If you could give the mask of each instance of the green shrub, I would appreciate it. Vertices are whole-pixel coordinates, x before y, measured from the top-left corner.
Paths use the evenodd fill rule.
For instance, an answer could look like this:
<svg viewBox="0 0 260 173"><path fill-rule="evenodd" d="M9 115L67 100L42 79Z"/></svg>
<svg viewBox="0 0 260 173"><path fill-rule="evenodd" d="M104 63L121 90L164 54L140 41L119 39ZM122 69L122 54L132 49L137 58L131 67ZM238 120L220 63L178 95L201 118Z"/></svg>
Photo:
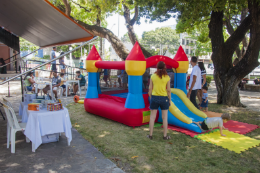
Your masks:
<svg viewBox="0 0 260 173"><path fill-rule="evenodd" d="M210 85L212 78L211 76L206 76L206 81L208 86L210 86Z"/></svg>
<svg viewBox="0 0 260 173"><path fill-rule="evenodd" d="M45 55L44 54L43 59L50 59L50 55Z"/></svg>

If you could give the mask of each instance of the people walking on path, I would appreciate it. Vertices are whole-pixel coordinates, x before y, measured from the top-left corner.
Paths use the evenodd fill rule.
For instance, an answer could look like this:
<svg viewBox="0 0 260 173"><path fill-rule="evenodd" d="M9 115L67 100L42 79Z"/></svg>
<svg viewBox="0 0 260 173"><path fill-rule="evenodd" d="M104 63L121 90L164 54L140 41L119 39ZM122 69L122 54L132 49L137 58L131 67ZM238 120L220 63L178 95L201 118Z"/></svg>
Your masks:
<svg viewBox="0 0 260 173"><path fill-rule="evenodd" d="M197 59L198 61L197 57L193 56L191 58L190 64L191 64L193 68L190 76L189 86L189 90L187 94L187 97L191 99L190 100L193 104L195 107L199 109L198 104L197 106L196 99L197 92L200 88L201 90L201 71L197 64Z"/></svg>
<svg viewBox="0 0 260 173"><path fill-rule="evenodd" d="M50 75L49 77L51 80L53 72L57 72L56 63L56 61L52 61L51 63L52 65ZM55 53L57 49L55 48L57 47L53 47L53 49L50 54L50 60L57 58L56 57L56 53Z"/></svg>
<svg viewBox="0 0 260 173"><path fill-rule="evenodd" d="M61 73L65 73L65 67L64 56L60 58L59 61L61 72ZM60 56L64 54L64 52L61 52Z"/></svg>

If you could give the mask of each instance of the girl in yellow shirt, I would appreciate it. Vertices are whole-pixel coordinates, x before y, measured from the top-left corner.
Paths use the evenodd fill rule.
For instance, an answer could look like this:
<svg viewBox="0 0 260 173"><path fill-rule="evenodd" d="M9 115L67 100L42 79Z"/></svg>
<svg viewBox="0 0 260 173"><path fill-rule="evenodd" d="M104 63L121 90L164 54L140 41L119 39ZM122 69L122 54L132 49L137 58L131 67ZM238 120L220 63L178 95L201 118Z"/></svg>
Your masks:
<svg viewBox="0 0 260 173"><path fill-rule="evenodd" d="M166 66L164 62L160 61L157 65L157 70L151 77L149 88L149 97L151 98L150 107L151 111L149 127L150 131L150 133L147 137L151 139L152 139L153 130L154 124L155 121L158 108L160 107L162 112L163 126L163 139L167 140L170 139L170 136L167 136L167 132L168 122L167 123L168 117L167 119L168 114L168 110L171 103L171 95L170 82L170 78L167 74L166 70Z"/></svg>

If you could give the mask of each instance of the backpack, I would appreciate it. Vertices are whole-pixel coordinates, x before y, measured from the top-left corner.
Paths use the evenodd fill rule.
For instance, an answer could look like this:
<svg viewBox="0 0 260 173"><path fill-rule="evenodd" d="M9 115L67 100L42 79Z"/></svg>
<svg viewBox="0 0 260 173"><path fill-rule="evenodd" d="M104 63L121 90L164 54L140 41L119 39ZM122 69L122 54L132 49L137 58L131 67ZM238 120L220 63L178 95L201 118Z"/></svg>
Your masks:
<svg viewBox="0 0 260 173"><path fill-rule="evenodd" d="M121 70L118 70L117 73L117 75L121 75Z"/></svg>

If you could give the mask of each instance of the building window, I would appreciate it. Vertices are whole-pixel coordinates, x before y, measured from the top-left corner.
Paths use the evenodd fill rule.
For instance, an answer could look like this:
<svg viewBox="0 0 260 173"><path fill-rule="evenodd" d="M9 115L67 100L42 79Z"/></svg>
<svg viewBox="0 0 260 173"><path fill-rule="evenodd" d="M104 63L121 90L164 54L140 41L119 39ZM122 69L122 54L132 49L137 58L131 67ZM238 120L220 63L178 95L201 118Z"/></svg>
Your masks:
<svg viewBox="0 0 260 173"><path fill-rule="evenodd" d="M190 50L190 55L193 55L193 50ZM192 43L192 42L191 41L191 43Z"/></svg>
<svg viewBox="0 0 260 173"><path fill-rule="evenodd" d="M191 44L193 44L193 41L191 41Z"/></svg>
<svg viewBox="0 0 260 173"><path fill-rule="evenodd" d="M189 49L186 49L185 53L188 54L189 54Z"/></svg>
<svg viewBox="0 0 260 173"><path fill-rule="evenodd" d="M182 45L185 45L185 41L186 40L182 39Z"/></svg>
<svg viewBox="0 0 260 173"><path fill-rule="evenodd" d="M186 40L186 45L189 45L189 40Z"/></svg>

